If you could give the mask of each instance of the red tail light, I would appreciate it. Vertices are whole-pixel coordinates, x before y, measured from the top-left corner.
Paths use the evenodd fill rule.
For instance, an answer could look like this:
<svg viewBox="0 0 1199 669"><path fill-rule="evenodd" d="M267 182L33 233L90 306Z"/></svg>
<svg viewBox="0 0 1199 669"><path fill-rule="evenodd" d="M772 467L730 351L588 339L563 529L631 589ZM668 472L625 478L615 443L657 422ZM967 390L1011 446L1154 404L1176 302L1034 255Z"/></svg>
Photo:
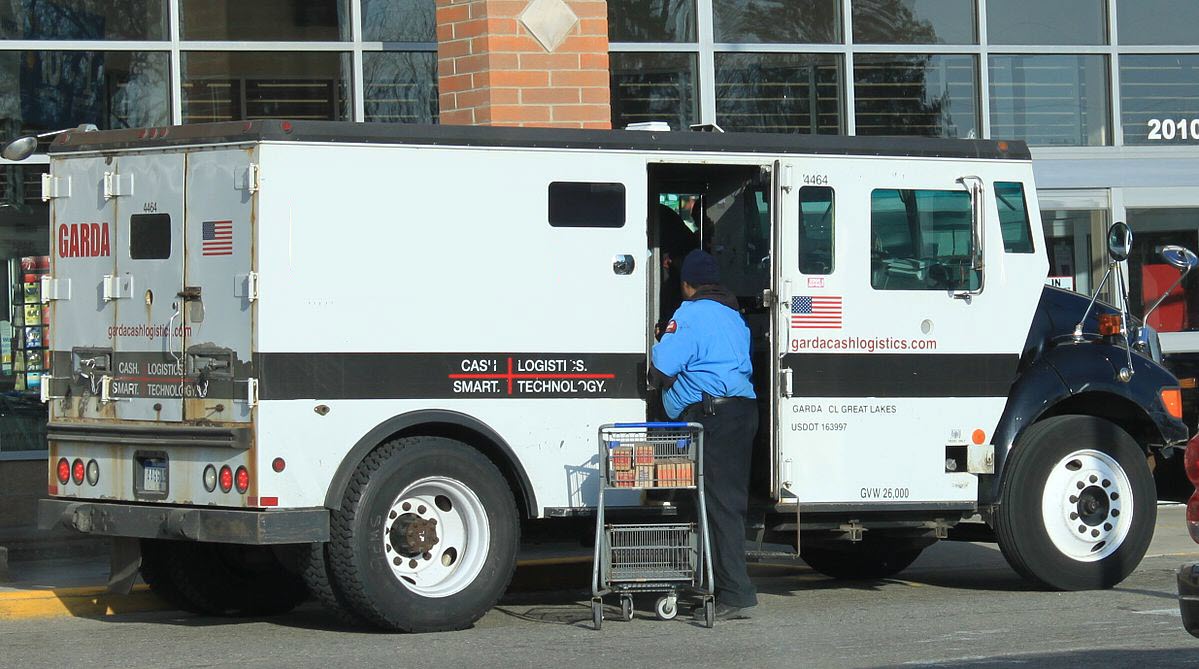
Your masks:
<svg viewBox="0 0 1199 669"><path fill-rule="evenodd" d="M220 469L219 476L219 484L222 492L228 493L232 489L233 483L233 473L231 468L227 464Z"/></svg>
<svg viewBox="0 0 1199 669"><path fill-rule="evenodd" d="M57 477L59 482L65 485L71 479L71 466L69 462L66 458L61 458L57 464Z"/></svg>
<svg viewBox="0 0 1199 669"><path fill-rule="evenodd" d="M85 475L85 465L81 459L76 459L72 465L72 479L76 485L80 485L83 483Z"/></svg>
<svg viewBox="0 0 1199 669"><path fill-rule="evenodd" d="M247 470L243 465L236 470L236 487L238 492L243 494L248 491L249 483L249 475Z"/></svg>
<svg viewBox="0 0 1199 669"><path fill-rule="evenodd" d="M1189 480L1199 489L1199 435L1196 435L1188 444L1184 453L1184 466L1186 474Z"/></svg>

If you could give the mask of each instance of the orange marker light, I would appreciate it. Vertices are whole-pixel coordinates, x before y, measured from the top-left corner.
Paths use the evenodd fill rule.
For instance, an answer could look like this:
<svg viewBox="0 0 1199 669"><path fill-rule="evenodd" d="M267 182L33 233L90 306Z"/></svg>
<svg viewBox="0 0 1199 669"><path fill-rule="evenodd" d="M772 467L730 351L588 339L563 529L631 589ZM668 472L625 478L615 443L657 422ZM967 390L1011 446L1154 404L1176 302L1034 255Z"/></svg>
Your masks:
<svg viewBox="0 0 1199 669"><path fill-rule="evenodd" d="M1101 314L1098 318L1099 328L1100 334L1104 336L1112 336L1120 334L1121 330L1121 320L1119 314Z"/></svg>
<svg viewBox="0 0 1199 669"><path fill-rule="evenodd" d="M973 443L977 445L981 445L985 442L986 438L985 432L980 429L975 429L972 434L972 439Z"/></svg>
<svg viewBox="0 0 1199 669"><path fill-rule="evenodd" d="M1161 400L1163 406L1172 417L1181 419L1183 414L1182 407L1181 389L1176 388L1165 388L1160 391Z"/></svg>
<svg viewBox="0 0 1199 669"><path fill-rule="evenodd" d="M1180 387L1184 389L1194 389L1199 387L1199 383L1197 383L1197 379L1194 377L1188 377L1186 378L1180 378L1179 383Z"/></svg>

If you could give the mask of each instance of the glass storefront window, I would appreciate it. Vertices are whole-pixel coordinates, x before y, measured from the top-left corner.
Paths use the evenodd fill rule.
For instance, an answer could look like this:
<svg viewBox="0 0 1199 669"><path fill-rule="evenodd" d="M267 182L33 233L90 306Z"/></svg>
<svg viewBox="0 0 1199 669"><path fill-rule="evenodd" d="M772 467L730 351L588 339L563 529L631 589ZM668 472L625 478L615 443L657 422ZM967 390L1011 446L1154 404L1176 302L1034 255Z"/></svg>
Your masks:
<svg viewBox="0 0 1199 669"><path fill-rule="evenodd" d="M1199 54L1184 55L1122 55L1120 61L1121 124L1125 143L1130 145L1199 144Z"/></svg>
<svg viewBox="0 0 1199 669"><path fill-rule="evenodd" d="M612 52L610 56L611 86L611 115L613 128L623 128L632 123L655 121L666 121L673 130L685 129L698 120L696 88L696 55L686 53L626 53Z"/></svg>
<svg viewBox="0 0 1199 669"><path fill-rule="evenodd" d="M221 41L334 41L351 39L348 0L180 0L180 36L185 40Z"/></svg>
<svg viewBox="0 0 1199 669"><path fill-rule="evenodd" d="M1033 145L1052 146L1075 146L1104 145L1109 143L1108 122L1108 82L1106 57L1098 55L1000 55L990 57L991 137L1005 139L1022 139Z"/></svg>
<svg viewBox="0 0 1199 669"><path fill-rule="evenodd" d="M436 42L435 0L361 0L362 22L362 40L369 41L414 42Z"/></svg>
<svg viewBox="0 0 1199 669"><path fill-rule="evenodd" d="M717 53L715 59L715 89L717 124L726 130L815 134L838 134L841 129L840 56L824 54L763 54Z"/></svg>
<svg viewBox="0 0 1199 669"><path fill-rule="evenodd" d="M363 88L365 100L365 122L382 122L436 123L438 119L438 95L437 58L435 52L395 52L373 53L363 53Z"/></svg>
<svg viewBox="0 0 1199 669"><path fill-rule="evenodd" d="M1106 16L1106 0L1003 0L987 2L987 33L990 44L1023 45L1098 45L1107 43Z"/></svg>
<svg viewBox="0 0 1199 669"><path fill-rule="evenodd" d="M808 43L821 44L842 42L842 25L839 0L712 0L715 41L719 43Z"/></svg>
<svg viewBox="0 0 1199 669"><path fill-rule="evenodd" d="M853 33L855 43L875 44L977 44L975 0L853 0Z"/></svg>
<svg viewBox="0 0 1199 669"><path fill-rule="evenodd" d="M614 42L696 42L696 0L608 0L609 41Z"/></svg>
<svg viewBox="0 0 1199 669"><path fill-rule="evenodd" d="M167 0L13 0L0 5L0 39L23 40L163 40L169 37Z"/></svg>
<svg viewBox="0 0 1199 669"><path fill-rule="evenodd" d="M1177 244L1193 250L1199 247L1199 208L1130 209L1126 211L1128 222L1134 232L1134 242L1128 265L1130 311L1138 317L1178 279L1179 271L1160 258L1160 249L1166 245ZM1199 273L1191 272L1179 286L1173 289L1162 303L1145 321L1160 332L1199 331Z"/></svg>
<svg viewBox="0 0 1199 669"><path fill-rule="evenodd" d="M94 123L102 129L166 125L170 119L169 84L169 54L162 52L44 51L0 51L0 134L6 137L73 127L83 123Z"/></svg>
<svg viewBox="0 0 1199 669"><path fill-rule="evenodd" d="M185 52L181 54L183 123L190 123L265 118L285 118L301 120L349 120L351 116L350 75L350 54L334 52Z"/></svg>
<svg viewBox="0 0 1199 669"><path fill-rule="evenodd" d="M1196 44L1196 28L1199 24L1199 4L1192 0L1115 0L1117 16L1118 43L1126 45L1171 45Z"/></svg>
<svg viewBox="0 0 1199 669"><path fill-rule="evenodd" d="M979 117L975 57L966 55L858 54L854 62L855 110L857 135L916 135L953 138L973 138L978 136Z"/></svg>

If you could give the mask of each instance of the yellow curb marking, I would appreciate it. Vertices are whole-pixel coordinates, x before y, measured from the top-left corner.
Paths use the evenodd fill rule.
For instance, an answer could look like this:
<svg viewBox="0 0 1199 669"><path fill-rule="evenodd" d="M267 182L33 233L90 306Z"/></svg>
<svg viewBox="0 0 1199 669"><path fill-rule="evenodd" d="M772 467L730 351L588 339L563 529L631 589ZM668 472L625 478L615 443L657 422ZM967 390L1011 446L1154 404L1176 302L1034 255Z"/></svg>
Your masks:
<svg viewBox="0 0 1199 669"><path fill-rule="evenodd" d="M162 610L170 607L164 601L153 595L145 585L135 586L131 595L110 595L102 588L91 587L63 588L52 590L17 591L0 593L0 620L16 620L66 616L85 617L94 617L118 614Z"/></svg>

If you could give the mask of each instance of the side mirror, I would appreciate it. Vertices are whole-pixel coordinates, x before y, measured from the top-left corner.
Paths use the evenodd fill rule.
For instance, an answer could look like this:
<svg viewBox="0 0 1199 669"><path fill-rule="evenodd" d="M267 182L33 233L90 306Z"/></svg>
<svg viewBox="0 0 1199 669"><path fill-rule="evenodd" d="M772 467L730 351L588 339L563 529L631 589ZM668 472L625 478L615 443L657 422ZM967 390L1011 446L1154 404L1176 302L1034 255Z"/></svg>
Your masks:
<svg viewBox="0 0 1199 669"><path fill-rule="evenodd" d="M1161 258L1171 265L1183 272L1187 273L1199 265L1199 257L1194 253L1185 247L1174 245L1169 245L1161 248L1160 253Z"/></svg>
<svg viewBox="0 0 1199 669"><path fill-rule="evenodd" d="M1108 252L1111 259L1116 262L1122 262L1126 260L1130 254L1133 240L1133 236L1131 228L1125 222L1116 222L1108 229L1107 240Z"/></svg>
<svg viewBox="0 0 1199 669"><path fill-rule="evenodd" d="M37 138L33 136L22 136L7 143L0 151L0 156L7 160L14 161L21 161L29 157L37 149Z"/></svg>

